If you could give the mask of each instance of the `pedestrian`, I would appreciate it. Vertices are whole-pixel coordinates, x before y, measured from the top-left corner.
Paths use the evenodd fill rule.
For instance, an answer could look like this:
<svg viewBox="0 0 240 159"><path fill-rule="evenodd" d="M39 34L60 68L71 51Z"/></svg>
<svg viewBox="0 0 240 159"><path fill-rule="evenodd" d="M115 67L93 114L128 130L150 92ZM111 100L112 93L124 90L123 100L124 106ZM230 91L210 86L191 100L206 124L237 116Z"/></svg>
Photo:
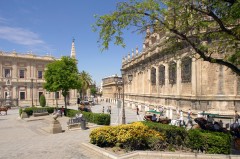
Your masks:
<svg viewBox="0 0 240 159"><path fill-rule="evenodd" d="M161 116L163 116L163 109L162 105L159 109L160 115Z"/></svg>
<svg viewBox="0 0 240 159"><path fill-rule="evenodd" d="M111 114L111 106L109 106L109 114Z"/></svg>
<svg viewBox="0 0 240 159"><path fill-rule="evenodd" d="M191 109L189 109L187 118L188 120L187 121L186 128L190 123L191 129L193 126L192 117L191 116L192 114Z"/></svg>
<svg viewBox="0 0 240 159"><path fill-rule="evenodd" d="M238 115L237 111L236 109L234 117L235 119L235 123L238 123L239 113Z"/></svg>
<svg viewBox="0 0 240 159"><path fill-rule="evenodd" d="M139 114L139 109L137 105L136 112L138 116Z"/></svg>
<svg viewBox="0 0 240 159"><path fill-rule="evenodd" d="M103 105L102 113L104 114L104 107Z"/></svg>
<svg viewBox="0 0 240 159"><path fill-rule="evenodd" d="M156 122L157 120L156 114L153 114L152 119L151 117L151 121Z"/></svg>
<svg viewBox="0 0 240 159"><path fill-rule="evenodd" d="M184 111L180 110L180 119L179 117L180 122L180 126L184 125L183 112Z"/></svg>
<svg viewBox="0 0 240 159"><path fill-rule="evenodd" d="M212 124L214 123L214 121L212 117L213 116L207 115L207 123Z"/></svg>
<svg viewBox="0 0 240 159"><path fill-rule="evenodd" d="M188 110L188 114L187 118L189 119L192 114L191 109Z"/></svg>
<svg viewBox="0 0 240 159"><path fill-rule="evenodd" d="M64 112L64 107L62 105L61 112L61 117L66 114Z"/></svg>

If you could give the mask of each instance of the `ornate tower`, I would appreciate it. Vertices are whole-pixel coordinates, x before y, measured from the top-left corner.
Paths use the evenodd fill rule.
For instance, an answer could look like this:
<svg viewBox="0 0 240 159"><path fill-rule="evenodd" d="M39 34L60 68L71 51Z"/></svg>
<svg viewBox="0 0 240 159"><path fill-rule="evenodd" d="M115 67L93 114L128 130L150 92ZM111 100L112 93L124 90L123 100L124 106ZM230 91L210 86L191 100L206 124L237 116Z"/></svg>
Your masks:
<svg viewBox="0 0 240 159"><path fill-rule="evenodd" d="M75 43L75 41L74 37L72 41L71 54L71 58L72 58L76 59L75 46L74 41Z"/></svg>

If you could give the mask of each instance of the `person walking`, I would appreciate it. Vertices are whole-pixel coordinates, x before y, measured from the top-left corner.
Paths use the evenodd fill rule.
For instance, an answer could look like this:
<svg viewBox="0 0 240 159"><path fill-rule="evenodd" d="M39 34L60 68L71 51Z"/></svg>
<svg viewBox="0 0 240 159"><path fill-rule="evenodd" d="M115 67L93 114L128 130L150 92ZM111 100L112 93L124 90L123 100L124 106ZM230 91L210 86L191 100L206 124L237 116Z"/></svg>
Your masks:
<svg viewBox="0 0 240 159"><path fill-rule="evenodd" d="M190 130L193 126L192 117L191 116L192 114L191 109L189 109L187 118L188 120L186 126L186 127L190 124L191 127Z"/></svg>
<svg viewBox="0 0 240 159"><path fill-rule="evenodd" d="M190 118L192 114L191 109L189 109L188 112L188 114L187 118L189 119Z"/></svg>
<svg viewBox="0 0 240 159"><path fill-rule="evenodd" d="M111 114L111 106L109 106L109 114Z"/></svg>
<svg viewBox="0 0 240 159"><path fill-rule="evenodd" d="M183 126L184 125L183 112L184 111L180 110L180 119L179 117L180 122L180 126Z"/></svg>
<svg viewBox="0 0 240 159"><path fill-rule="evenodd" d="M234 117L235 121L235 123L238 123L239 113L238 115L237 111L236 109Z"/></svg>
<svg viewBox="0 0 240 159"><path fill-rule="evenodd" d="M136 112L138 116L139 114L139 109L137 105Z"/></svg>
<svg viewBox="0 0 240 159"><path fill-rule="evenodd" d="M64 108L62 105L61 112L61 118L64 114L65 116Z"/></svg>
<svg viewBox="0 0 240 159"><path fill-rule="evenodd" d="M104 107L103 105L102 113L104 114Z"/></svg>

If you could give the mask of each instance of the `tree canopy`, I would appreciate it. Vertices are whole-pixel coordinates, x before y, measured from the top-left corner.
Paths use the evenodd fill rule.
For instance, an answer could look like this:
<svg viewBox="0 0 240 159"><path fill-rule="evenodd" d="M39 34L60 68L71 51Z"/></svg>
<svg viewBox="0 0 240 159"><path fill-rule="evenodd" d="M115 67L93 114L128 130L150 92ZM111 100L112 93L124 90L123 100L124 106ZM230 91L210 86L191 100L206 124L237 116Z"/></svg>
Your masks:
<svg viewBox="0 0 240 159"><path fill-rule="evenodd" d="M121 2L117 4L116 11L106 15L100 16L96 16L97 20L94 25L94 29L99 30L99 41L101 44L103 50L108 49L109 45L109 42L113 41L117 45L125 46L123 35L124 30L133 27L140 33L148 28L155 32L159 33L164 32L167 37L166 45L170 48L178 49L180 48L175 46L188 45L195 51L193 57L197 54L196 58L201 58L206 61L223 65L230 69L239 76L240 74L240 4L240 0L219 0L215 1L211 0L135 0L130 0L127 2Z"/></svg>
<svg viewBox="0 0 240 159"><path fill-rule="evenodd" d="M81 81L78 75L78 71L75 59L68 57L64 56L59 60L57 60L53 62L48 64L45 71L44 76L46 83L44 84L44 88L48 91L52 92L61 91L63 96L64 96L65 107L66 109L66 96L67 96L70 89L77 89L81 87Z"/></svg>
<svg viewBox="0 0 240 159"><path fill-rule="evenodd" d="M82 97L87 94L86 93L86 92L90 85L91 85L92 81L91 75L85 71L83 71L79 73L79 76L82 82L82 86L79 91L80 91Z"/></svg>

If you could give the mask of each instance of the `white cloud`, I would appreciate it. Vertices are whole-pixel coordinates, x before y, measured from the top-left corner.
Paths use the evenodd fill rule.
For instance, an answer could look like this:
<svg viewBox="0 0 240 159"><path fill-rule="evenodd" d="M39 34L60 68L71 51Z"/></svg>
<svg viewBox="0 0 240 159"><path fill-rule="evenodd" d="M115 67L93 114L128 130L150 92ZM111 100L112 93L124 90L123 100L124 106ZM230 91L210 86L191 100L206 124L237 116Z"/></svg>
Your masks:
<svg viewBox="0 0 240 159"><path fill-rule="evenodd" d="M8 20L0 16L0 23L4 24L8 23Z"/></svg>
<svg viewBox="0 0 240 159"><path fill-rule="evenodd" d="M37 34L33 32L22 28L12 27L4 26L0 26L0 38L3 39L7 40L11 42L13 42L17 44L25 45L27 46L40 45L44 44L44 40L43 42L39 37L38 34ZM0 20L1 22L1 17Z"/></svg>

